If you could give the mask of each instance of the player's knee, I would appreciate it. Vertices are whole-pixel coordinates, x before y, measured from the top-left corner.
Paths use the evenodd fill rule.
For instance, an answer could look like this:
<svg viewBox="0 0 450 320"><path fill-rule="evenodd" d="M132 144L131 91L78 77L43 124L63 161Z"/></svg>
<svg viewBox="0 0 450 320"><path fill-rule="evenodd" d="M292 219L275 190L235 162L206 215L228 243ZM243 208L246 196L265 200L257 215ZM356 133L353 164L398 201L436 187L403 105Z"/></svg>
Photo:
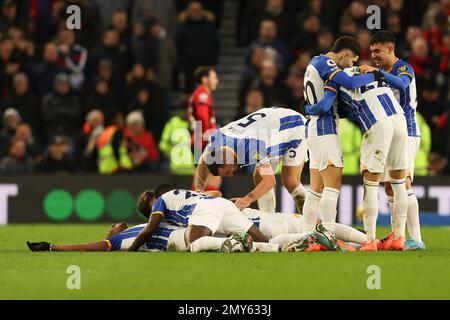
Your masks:
<svg viewBox="0 0 450 320"><path fill-rule="evenodd" d="M385 192L387 196L391 196L391 197L393 196L393 192L392 187L390 183L391 182L385 182L384 186Z"/></svg>
<svg viewBox="0 0 450 320"><path fill-rule="evenodd" d="M300 183L300 177L284 177L286 178L282 179L284 181L282 181L284 186L288 191L289 192L293 191Z"/></svg>

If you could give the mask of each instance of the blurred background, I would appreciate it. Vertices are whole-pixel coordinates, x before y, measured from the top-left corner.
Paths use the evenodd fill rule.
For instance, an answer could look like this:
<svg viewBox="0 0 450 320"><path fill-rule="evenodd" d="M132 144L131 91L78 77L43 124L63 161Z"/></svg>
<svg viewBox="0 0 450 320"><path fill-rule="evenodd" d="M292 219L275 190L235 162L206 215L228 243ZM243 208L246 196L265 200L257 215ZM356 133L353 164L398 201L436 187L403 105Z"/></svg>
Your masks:
<svg viewBox="0 0 450 320"><path fill-rule="evenodd" d="M296 110L303 100L303 74L311 58L315 55L327 52L336 38L342 35L355 35L363 48L359 63L372 64L369 47L371 31L366 29L367 6L374 4L381 8L381 28L391 30L397 37L396 54L414 67L418 86L418 111L422 141L416 164L416 190L422 209L439 217L438 223L449 223L450 207L450 119L450 0L208 0L198 1L176 0L0 0L0 187L3 192L0 202L0 222L49 221L113 219L135 217L133 202L138 191L168 180L190 188L194 169L191 151L191 125L188 118L188 99L197 87L193 72L200 66L214 66L219 80L218 88L212 92L211 115L220 126L266 106L283 105ZM346 176L358 175L361 132L350 122L342 118L341 133ZM351 190L341 203L340 220L352 223L354 210L360 200L360 177L346 179ZM67 30L67 7L74 4L81 8L81 30ZM244 192L251 179L244 175L237 182L223 184L224 194ZM189 155L183 164L175 163L171 156L174 151ZM292 210L292 203L283 206L283 190L279 189L281 208ZM83 215L90 210L96 213L84 219ZM119 216L110 215L111 211L122 212Z"/></svg>

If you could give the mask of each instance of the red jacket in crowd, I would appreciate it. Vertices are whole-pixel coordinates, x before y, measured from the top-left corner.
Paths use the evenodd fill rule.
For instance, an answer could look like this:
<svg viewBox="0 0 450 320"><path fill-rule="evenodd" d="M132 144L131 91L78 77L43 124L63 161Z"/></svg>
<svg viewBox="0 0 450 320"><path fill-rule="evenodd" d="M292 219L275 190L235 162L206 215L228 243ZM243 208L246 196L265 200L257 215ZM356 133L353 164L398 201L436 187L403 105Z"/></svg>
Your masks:
<svg viewBox="0 0 450 320"><path fill-rule="evenodd" d="M203 86L199 86L192 94L189 100L188 111L188 115L190 124L191 136L191 144L193 145L196 138L195 135L194 134L196 126L196 121L201 121L201 126L202 138L197 138L202 141L201 145L202 149L206 146L208 138L205 134L206 131L210 129L216 129L216 125L215 110L212 104L212 98L210 92L207 88Z"/></svg>

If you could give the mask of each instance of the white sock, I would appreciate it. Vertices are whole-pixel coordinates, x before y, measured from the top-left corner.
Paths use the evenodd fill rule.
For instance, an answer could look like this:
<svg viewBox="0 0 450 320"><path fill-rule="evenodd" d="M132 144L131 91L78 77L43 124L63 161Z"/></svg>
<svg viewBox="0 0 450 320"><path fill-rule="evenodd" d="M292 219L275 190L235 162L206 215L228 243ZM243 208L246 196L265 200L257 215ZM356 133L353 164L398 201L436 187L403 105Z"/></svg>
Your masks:
<svg viewBox="0 0 450 320"><path fill-rule="evenodd" d="M420 224L419 213L419 208L418 201L413 191L412 190L408 190L408 200L407 221L407 225L408 231L410 236L413 240L421 242L422 241Z"/></svg>
<svg viewBox="0 0 450 320"><path fill-rule="evenodd" d="M335 235L335 227L337 211L337 204L339 196L340 191L333 188L325 187L323 191L322 198L320 203L320 207L319 211L321 212L322 222L323 225L327 230L330 234Z"/></svg>
<svg viewBox="0 0 450 320"><path fill-rule="evenodd" d="M335 228L335 234L336 238L345 242L359 243L360 244L367 242L367 238L366 234L363 233L353 228L353 227L342 224L336 223Z"/></svg>
<svg viewBox="0 0 450 320"><path fill-rule="evenodd" d="M209 236L205 236L196 240L190 244L189 249L190 247L190 252L195 252L212 251L219 250L227 238L221 238Z"/></svg>
<svg viewBox="0 0 450 320"><path fill-rule="evenodd" d="M278 244L268 243L258 242L254 242L253 245L254 249L253 252L280 252L281 246Z"/></svg>
<svg viewBox="0 0 450 320"><path fill-rule="evenodd" d="M303 185L301 183L291 191L290 194L292 197L300 214L303 212L304 203L305 203L306 192L307 192Z"/></svg>
<svg viewBox="0 0 450 320"><path fill-rule="evenodd" d="M265 194L260 198L257 201L259 210L264 212L271 213L275 213L276 209L276 198L274 189L273 188Z"/></svg>
<svg viewBox="0 0 450 320"><path fill-rule="evenodd" d="M317 193L309 189L306 195L305 203L303 209L303 231L309 233L314 231L316 223L320 205L322 195L321 193Z"/></svg>
<svg viewBox="0 0 450 320"><path fill-rule="evenodd" d="M363 208L364 226L366 233L368 243L376 239L376 225L378 213L378 198L379 182L375 182L364 180L364 195Z"/></svg>
<svg viewBox="0 0 450 320"><path fill-rule="evenodd" d="M282 234L275 237L269 240L269 243L274 244L282 245L286 245L296 241L298 241L304 236L308 234L309 233L300 233L298 234Z"/></svg>
<svg viewBox="0 0 450 320"><path fill-rule="evenodd" d="M391 183L394 194L393 212L395 216L394 217L394 227L395 239L399 236L405 237L405 232L407 215L408 205L408 198L406 189L405 184L405 179L391 179Z"/></svg>
<svg viewBox="0 0 450 320"><path fill-rule="evenodd" d="M392 196L387 196L389 209L390 211L391 230L393 231L394 229L394 220L393 207L394 197Z"/></svg>

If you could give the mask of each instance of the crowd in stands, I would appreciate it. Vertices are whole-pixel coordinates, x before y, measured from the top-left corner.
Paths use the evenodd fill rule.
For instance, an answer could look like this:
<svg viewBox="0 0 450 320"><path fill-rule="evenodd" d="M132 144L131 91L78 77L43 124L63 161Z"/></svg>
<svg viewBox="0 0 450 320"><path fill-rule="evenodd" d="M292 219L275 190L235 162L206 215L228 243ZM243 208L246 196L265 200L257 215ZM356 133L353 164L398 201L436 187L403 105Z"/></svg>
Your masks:
<svg viewBox="0 0 450 320"><path fill-rule="evenodd" d="M0 173L39 172L98 172L106 174L117 172L145 172L167 170L182 174L193 173L193 165L175 166L169 162L174 146L182 144L185 156L190 148L189 126L186 113L186 101L174 103L173 92L182 92L188 95L195 89L194 72L200 65L217 65L220 52L219 30L222 23L224 0L7 0L0 0ZM431 175L450 171L450 73L450 0L377 0L373 1L347 0L228 0L238 2L236 45L248 48L245 59L245 71L242 75L236 118L270 105L285 105L296 109L303 101L303 75L310 60L314 55L327 52L338 35L348 34L356 36L363 47L360 63L370 64L369 40L371 33L366 27L366 8L370 4L381 6L381 28L393 31L397 38L397 55L414 65L418 84L418 111L423 115L424 123L431 131L428 154L424 157ZM81 30L68 30L66 8L75 4L81 8ZM185 130L174 141L171 134L178 129Z"/></svg>

